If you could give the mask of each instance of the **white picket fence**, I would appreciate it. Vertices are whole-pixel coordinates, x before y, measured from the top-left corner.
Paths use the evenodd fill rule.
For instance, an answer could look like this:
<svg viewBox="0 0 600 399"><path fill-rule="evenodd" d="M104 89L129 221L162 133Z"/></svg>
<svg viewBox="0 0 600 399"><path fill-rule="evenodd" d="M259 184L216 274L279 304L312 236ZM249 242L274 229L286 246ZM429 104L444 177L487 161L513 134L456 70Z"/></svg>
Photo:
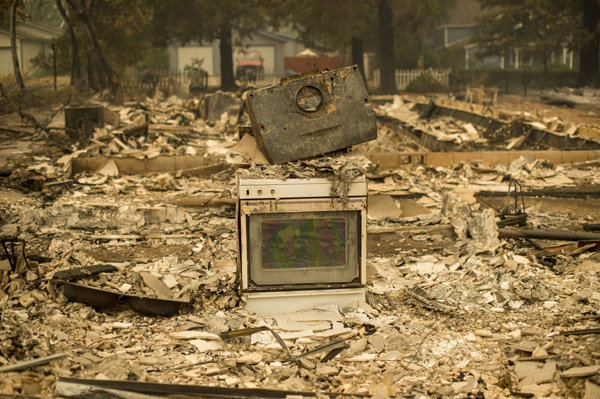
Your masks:
<svg viewBox="0 0 600 399"><path fill-rule="evenodd" d="M395 70L395 77L396 85L398 90L405 90L411 82L418 78L421 74L425 73L429 74L437 80L442 84L447 86L449 81L450 69L442 70L436 70L431 69L422 71L416 70ZM374 84L377 89L380 85L380 70L374 70L373 72Z"/></svg>

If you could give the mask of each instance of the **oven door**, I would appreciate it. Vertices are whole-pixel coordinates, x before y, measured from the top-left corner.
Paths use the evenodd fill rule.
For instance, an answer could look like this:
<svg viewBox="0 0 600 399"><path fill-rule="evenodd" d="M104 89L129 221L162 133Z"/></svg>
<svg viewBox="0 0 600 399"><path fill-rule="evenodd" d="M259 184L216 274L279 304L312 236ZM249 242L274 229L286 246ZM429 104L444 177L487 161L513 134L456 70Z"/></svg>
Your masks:
<svg viewBox="0 0 600 399"><path fill-rule="evenodd" d="M339 199L314 199L259 201L241 201L242 257L244 288L248 290L330 288L344 286L360 286L362 282L364 229L366 202L364 198L352 198L344 205Z"/></svg>

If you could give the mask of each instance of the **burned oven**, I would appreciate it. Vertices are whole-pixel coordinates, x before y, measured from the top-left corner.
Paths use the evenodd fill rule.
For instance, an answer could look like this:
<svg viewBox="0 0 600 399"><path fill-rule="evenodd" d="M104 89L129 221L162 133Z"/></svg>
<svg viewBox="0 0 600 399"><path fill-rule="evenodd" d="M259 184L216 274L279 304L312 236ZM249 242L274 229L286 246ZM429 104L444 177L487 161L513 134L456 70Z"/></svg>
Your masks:
<svg viewBox="0 0 600 399"><path fill-rule="evenodd" d="M356 65L329 71L322 72L314 71L284 79L281 84L249 92L246 102L254 136L259 149L272 164L279 164L306 158L342 149L377 138L376 116L368 97L365 84Z"/></svg>
<svg viewBox="0 0 600 399"><path fill-rule="evenodd" d="M310 306L316 306L334 303L344 306L353 300L364 299L366 242L366 224L367 190L365 176L360 176L349 183L347 200L332 197L330 193L332 182L326 178L277 180L273 179L250 179L238 178L239 202L238 206L239 268L243 292L249 309L261 314L272 314Z"/></svg>

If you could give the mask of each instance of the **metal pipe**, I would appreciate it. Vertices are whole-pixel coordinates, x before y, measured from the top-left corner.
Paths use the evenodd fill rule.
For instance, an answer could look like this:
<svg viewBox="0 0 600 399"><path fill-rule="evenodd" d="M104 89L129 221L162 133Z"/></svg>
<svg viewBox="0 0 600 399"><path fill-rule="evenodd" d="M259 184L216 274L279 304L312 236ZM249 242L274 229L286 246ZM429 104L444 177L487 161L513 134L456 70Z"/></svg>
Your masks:
<svg viewBox="0 0 600 399"><path fill-rule="evenodd" d="M545 231L539 230L526 230L510 229L498 228L499 237L504 238L528 238L537 239L554 240L569 241L600 240L600 234L572 232Z"/></svg>

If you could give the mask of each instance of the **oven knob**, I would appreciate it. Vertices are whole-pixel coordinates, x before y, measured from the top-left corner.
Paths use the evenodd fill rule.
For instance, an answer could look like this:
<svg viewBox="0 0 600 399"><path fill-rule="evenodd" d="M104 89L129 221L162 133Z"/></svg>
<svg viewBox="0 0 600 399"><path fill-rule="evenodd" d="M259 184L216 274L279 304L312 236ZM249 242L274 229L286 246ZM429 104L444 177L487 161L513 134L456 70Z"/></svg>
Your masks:
<svg viewBox="0 0 600 399"><path fill-rule="evenodd" d="M262 190L257 190L257 194L260 195L262 195Z"/></svg>
<svg viewBox="0 0 600 399"><path fill-rule="evenodd" d="M273 189L271 189L270 192L271 195L274 195L275 194L275 190Z"/></svg>

